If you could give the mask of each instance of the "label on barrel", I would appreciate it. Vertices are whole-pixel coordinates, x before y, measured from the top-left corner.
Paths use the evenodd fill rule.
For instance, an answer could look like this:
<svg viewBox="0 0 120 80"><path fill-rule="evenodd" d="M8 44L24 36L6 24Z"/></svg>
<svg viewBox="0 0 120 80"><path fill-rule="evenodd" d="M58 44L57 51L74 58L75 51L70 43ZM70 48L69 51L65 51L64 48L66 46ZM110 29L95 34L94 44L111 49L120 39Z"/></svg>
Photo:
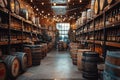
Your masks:
<svg viewBox="0 0 120 80"><path fill-rule="evenodd" d="M13 62L12 67L12 75L16 77L18 75L19 69L19 62L16 58Z"/></svg>

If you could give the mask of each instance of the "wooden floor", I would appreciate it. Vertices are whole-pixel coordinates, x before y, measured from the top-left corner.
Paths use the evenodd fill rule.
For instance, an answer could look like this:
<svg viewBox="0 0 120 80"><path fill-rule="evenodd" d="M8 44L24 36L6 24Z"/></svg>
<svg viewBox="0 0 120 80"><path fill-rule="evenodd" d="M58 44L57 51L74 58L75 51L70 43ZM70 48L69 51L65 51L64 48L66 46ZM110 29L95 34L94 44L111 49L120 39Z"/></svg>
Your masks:
<svg viewBox="0 0 120 80"><path fill-rule="evenodd" d="M26 72L19 76L16 80L86 80L82 78L82 74L80 70L79 72L76 66L72 64L72 61L70 57L69 52L65 51L57 52L59 51L50 51L52 52L48 53L46 58L41 61L41 65L39 66L32 67L27 70Z"/></svg>

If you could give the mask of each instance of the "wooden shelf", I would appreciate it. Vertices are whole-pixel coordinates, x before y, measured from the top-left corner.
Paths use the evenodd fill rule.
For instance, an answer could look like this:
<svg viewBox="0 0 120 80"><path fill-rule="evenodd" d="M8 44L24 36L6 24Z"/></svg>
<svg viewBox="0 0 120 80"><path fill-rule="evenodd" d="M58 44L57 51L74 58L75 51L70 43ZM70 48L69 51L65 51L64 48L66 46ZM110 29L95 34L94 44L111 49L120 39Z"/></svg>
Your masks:
<svg viewBox="0 0 120 80"><path fill-rule="evenodd" d="M120 49L120 43L114 42L106 42L107 47L108 46L119 47Z"/></svg>
<svg viewBox="0 0 120 80"><path fill-rule="evenodd" d="M8 25L6 24L1 24L0 22L0 28L4 29L8 29Z"/></svg>
<svg viewBox="0 0 120 80"><path fill-rule="evenodd" d="M101 30L105 28L102 26L99 27L95 28L95 31Z"/></svg>
<svg viewBox="0 0 120 80"><path fill-rule="evenodd" d="M95 44L98 44L103 45L103 41L95 40Z"/></svg>
<svg viewBox="0 0 120 80"><path fill-rule="evenodd" d="M0 41L0 45L8 45L8 41L2 41L1 43Z"/></svg>
<svg viewBox="0 0 120 80"><path fill-rule="evenodd" d="M108 25L107 24L105 28L110 28L118 26L120 26L120 21L118 22L112 23Z"/></svg>
<svg viewBox="0 0 120 80"><path fill-rule="evenodd" d="M21 32L22 30L23 29L19 29L11 27L10 30Z"/></svg>
<svg viewBox="0 0 120 80"><path fill-rule="evenodd" d="M29 31L23 30L24 33L31 33L31 31Z"/></svg>
<svg viewBox="0 0 120 80"><path fill-rule="evenodd" d="M87 40L87 42L92 43L94 43L94 40Z"/></svg>
<svg viewBox="0 0 120 80"><path fill-rule="evenodd" d="M32 21L27 20L23 18L22 20L26 23L32 25L33 25L32 22Z"/></svg>
<svg viewBox="0 0 120 80"><path fill-rule="evenodd" d="M20 16L15 14L16 13L11 13L11 16L17 19L22 21L23 17Z"/></svg>
<svg viewBox="0 0 120 80"><path fill-rule="evenodd" d="M10 44L18 44L22 43L22 40L12 40L11 39Z"/></svg>
<svg viewBox="0 0 120 80"><path fill-rule="evenodd" d="M0 11L4 12L4 13L8 14L9 10L5 8L1 8L0 6Z"/></svg>

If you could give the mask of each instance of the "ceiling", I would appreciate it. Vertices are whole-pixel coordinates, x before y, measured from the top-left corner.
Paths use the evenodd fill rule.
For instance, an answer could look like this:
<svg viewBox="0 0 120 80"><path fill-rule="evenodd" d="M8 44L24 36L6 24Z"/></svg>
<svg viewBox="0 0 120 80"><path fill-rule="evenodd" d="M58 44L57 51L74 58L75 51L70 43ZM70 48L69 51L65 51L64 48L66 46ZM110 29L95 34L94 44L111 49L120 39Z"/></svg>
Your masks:
<svg viewBox="0 0 120 80"><path fill-rule="evenodd" d="M65 18L64 22L65 21L68 21L74 19L76 20L81 14L81 12L87 8L89 7L87 6L90 2L92 0L25 0L35 8L36 12L42 16L52 17L56 18L57 17L64 19ZM62 8L59 8L60 7Z"/></svg>

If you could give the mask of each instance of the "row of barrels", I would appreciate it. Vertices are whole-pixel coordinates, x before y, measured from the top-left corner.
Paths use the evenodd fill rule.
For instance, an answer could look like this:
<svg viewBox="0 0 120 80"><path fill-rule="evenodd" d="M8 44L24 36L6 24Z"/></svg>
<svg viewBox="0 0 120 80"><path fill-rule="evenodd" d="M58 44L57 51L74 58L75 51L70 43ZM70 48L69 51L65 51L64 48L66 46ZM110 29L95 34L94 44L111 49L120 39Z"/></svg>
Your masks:
<svg viewBox="0 0 120 80"><path fill-rule="evenodd" d="M8 78L12 79L14 80L19 74L20 73L26 71L26 70L28 67L40 65L42 59L45 58L46 54L47 56L47 45L45 44L41 45L25 45L24 50L24 52L13 52L12 55L2 55L0 58L0 80L8 80Z"/></svg>
<svg viewBox="0 0 120 80"><path fill-rule="evenodd" d="M1 57L0 62L0 80L8 80L8 78L13 79L14 79L18 76L20 72L22 72L26 71L27 67L27 54L23 52L15 52L14 55L5 55Z"/></svg>
<svg viewBox="0 0 120 80"><path fill-rule="evenodd" d="M101 12L109 5L109 6L113 3L117 2L117 0L91 0L91 5L90 9L86 10L88 11L83 11L81 16L76 22L76 26L78 27L85 23L87 22L85 21L88 21L92 19L93 18L95 18L93 17ZM118 1L119 1L120 0L118 0Z"/></svg>
<svg viewBox="0 0 120 80"><path fill-rule="evenodd" d="M91 51L88 49L78 49L78 53L76 53L72 54L72 57L74 61L73 60L73 64L77 65L78 69L78 70L82 71L82 73L83 77L89 79L98 80L98 77L100 77L100 75L98 75L98 68L99 58L99 54L95 52ZM104 68L102 64L102 66L104 71L102 72L103 74L101 75L103 75L101 79L104 80L120 80L120 73L119 75L120 71L120 51L107 51L107 53L105 61L105 65Z"/></svg>
<svg viewBox="0 0 120 80"><path fill-rule="evenodd" d="M20 5L23 4L19 2L21 1L17 0L0 0L0 7L4 8L8 8L11 12L21 16L27 20L29 19L30 20L35 24L38 24L36 25L40 26L39 21L39 17L35 17L34 13L31 13L34 11L29 12L27 9L27 8L22 7L22 9Z"/></svg>

